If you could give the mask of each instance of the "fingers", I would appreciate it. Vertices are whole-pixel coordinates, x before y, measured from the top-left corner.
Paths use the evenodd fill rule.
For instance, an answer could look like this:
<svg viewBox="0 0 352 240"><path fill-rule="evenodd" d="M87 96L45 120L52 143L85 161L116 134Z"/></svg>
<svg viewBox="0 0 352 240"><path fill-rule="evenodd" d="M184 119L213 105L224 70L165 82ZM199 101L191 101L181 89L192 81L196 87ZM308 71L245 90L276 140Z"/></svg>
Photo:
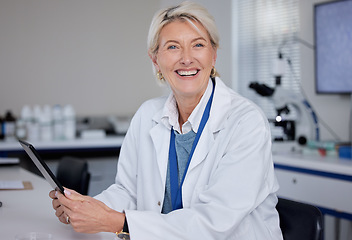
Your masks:
<svg viewBox="0 0 352 240"><path fill-rule="evenodd" d="M70 224L76 232L92 233L115 230L116 226L123 225L124 214L117 212L112 210L102 202L95 199L91 197L81 195L76 192L71 190L66 190L69 192L65 192L65 196L62 194L57 194L58 199L53 201L53 207L56 208L56 216L58 217L59 221L65 224ZM79 200L71 200L73 199L81 199ZM113 221L117 221L116 223Z"/></svg>
<svg viewBox="0 0 352 240"><path fill-rule="evenodd" d="M52 206L55 211L55 215L58 217L61 222L62 222L61 220L61 216L62 216L64 211L63 208L63 207L60 202L56 196L57 196L57 192L55 191L51 191L49 194L49 196L53 199L52 202Z"/></svg>
<svg viewBox="0 0 352 240"><path fill-rule="evenodd" d="M57 198L53 200L52 204L54 209L58 209L61 205L63 207L65 212L67 212L68 209L73 209L77 208L80 204L90 198L82 195L73 190L65 188L64 193L64 194L58 191L54 194Z"/></svg>
<svg viewBox="0 0 352 240"><path fill-rule="evenodd" d="M101 225L102 219L105 219L104 216L99 216L106 212L110 210L106 205L99 201L87 196L82 195L71 189L65 188L64 194L58 191L52 191L48 194L52 199L52 205L55 210L55 215L58 217L59 221L65 224L71 224L74 230L78 232L96 232L99 230L96 230L97 226ZM88 218L91 221L87 221Z"/></svg>
<svg viewBox="0 0 352 240"><path fill-rule="evenodd" d="M59 221L65 224L70 224L70 219L68 215L67 214L62 214L59 218L58 217Z"/></svg>
<svg viewBox="0 0 352 240"><path fill-rule="evenodd" d="M57 198L56 197L56 192L57 191L53 190L49 192L49 197L53 199Z"/></svg>
<svg viewBox="0 0 352 240"><path fill-rule="evenodd" d="M71 200L78 201L83 201L85 200L85 196L80 194L77 192L73 190L66 188L65 188L64 192L66 197Z"/></svg>
<svg viewBox="0 0 352 240"><path fill-rule="evenodd" d="M59 221L65 224L68 224L67 219L68 214L66 212L69 210L66 207L60 204L59 200L55 199L57 200L53 200L53 207L55 210L55 215L58 217Z"/></svg>
<svg viewBox="0 0 352 240"><path fill-rule="evenodd" d="M59 219L65 212L64 207L62 206L61 206L57 208L55 214Z"/></svg>
<svg viewBox="0 0 352 240"><path fill-rule="evenodd" d="M56 194L56 196L60 204L65 206L68 207L72 201L71 200L69 197L71 195L71 191L74 191L72 190L66 190L66 188L64 192L65 194L64 196L61 192L57 191Z"/></svg>
<svg viewBox="0 0 352 240"><path fill-rule="evenodd" d="M55 215L58 217L59 221L65 224L69 224L69 222L67 222L67 219L68 215L64 212L68 210L67 209L61 202L61 201L66 199L62 193L54 190L49 192L49 197L53 199L52 202L52 206L55 211Z"/></svg>
<svg viewBox="0 0 352 240"><path fill-rule="evenodd" d="M58 210L56 209L61 206L61 204L58 199L53 199L52 201L52 205L54 210Z"/></svg>

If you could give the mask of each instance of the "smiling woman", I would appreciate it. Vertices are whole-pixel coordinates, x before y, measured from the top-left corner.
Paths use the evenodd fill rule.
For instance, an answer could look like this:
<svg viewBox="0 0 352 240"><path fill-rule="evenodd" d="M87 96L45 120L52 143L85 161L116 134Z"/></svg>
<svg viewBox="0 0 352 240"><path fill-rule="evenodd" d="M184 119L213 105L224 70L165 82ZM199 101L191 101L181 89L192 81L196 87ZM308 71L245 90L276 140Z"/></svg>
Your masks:
<svg viewBox="0 0 352 240"><path fill-rule="evenodd" d="M206 30L200 23L194 21L190 23L189 21L176 20L164 26L160 33L159 38L158 51L155 55L151 55L154 66L157 71L162 73L163 77L169 84L173 92L178 105L178 110L180 114L179 121L181 127L186 121L202 97L207 87L211 70L215 66L216 58L216 49L212 46ZM179 34L181 32L184 34Z"/></svg>
<svg viewBox="0 0 352 240"><path fill-rule="evenodd" d="M116 232L126 240L130 235L132 240L147 239L202 239L281 240L282 236L279 225L279 217L276 209L278 184L275 177L271 152L271 143L270 130L267 119L258 107L226 86L215 73L218 44L218 37L214 21L206 9L195 3L185 2L178 6L162 10L155 15L150 28L148 40L148 52L158 77L167 83L172 90L168 97L160 97L146 101L138 110L132 120L120 152L115 183L93 199L66 189L65 195L50 193L56 213L61 222L65 223L68 216L72 226L76 231L89 232L107 231Z"/></svg>

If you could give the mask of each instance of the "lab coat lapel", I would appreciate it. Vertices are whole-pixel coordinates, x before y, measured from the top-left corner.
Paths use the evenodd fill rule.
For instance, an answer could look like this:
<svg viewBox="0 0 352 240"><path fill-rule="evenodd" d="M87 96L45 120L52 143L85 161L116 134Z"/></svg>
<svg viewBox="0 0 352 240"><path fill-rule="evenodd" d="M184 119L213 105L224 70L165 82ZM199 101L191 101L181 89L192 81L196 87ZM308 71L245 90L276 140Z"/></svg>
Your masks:
<svg viewBox="0 0 352 240"><path fill-rule="evenodd" d="M188 172L191 172L193 168L194 168L203 161L204 161L208 153L214 144L214 138L213 133L208 124L207 124L204 129L197 145L190 163L188 170Z"/></svg>
<svg viewBox="0 0 352 240"><path fill-rule="evenodd" d="M170 138L170 132L163 124L159 122L150 131L150 135L152 139L154 146L156 154L156 160L158 164L159 170L160 175L163 186L165 185L166 180L166 176L168 161L168 154Z"/></svg>
<svg viewBox="0 0 352 240"><path fill-rule="evenodd" d="M206 125L200 138L192 159L189 166L188 172L189 172L204 160L214 144L215 140L215 134L224 128L224 121L227 117L228 111L230 104L231 99L227 89L219 78L216 78L216 84L213 101L211 108L210 115L209 119Z"/></svg>

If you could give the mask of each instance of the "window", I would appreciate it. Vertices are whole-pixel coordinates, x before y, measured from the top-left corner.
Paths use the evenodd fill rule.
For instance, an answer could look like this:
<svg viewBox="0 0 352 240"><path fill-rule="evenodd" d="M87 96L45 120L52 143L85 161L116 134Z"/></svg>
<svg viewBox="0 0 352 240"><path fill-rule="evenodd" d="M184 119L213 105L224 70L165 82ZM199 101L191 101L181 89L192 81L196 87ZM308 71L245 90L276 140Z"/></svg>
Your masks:
<svg viewBox="0 0 352 240"><path fill-rule="evenodd" d="M300 42L297 36L299 29L299 4L298 0L233 0L235 15L234 24L236 29L237 45L237 77L236 83L237 91L244 96L252 100L261 107L269 119L272 119L277 115L272 102L269 98L258 95L254 90L249 88L249 84L252 82L264 83L271 87L275 87L275 78L272 72L273 66L273 61L277 59L280 51L286 63L285 73L282 77L281 82L282 87L300 93L300 87L299 81L300 77L299 46Z"/></svg>

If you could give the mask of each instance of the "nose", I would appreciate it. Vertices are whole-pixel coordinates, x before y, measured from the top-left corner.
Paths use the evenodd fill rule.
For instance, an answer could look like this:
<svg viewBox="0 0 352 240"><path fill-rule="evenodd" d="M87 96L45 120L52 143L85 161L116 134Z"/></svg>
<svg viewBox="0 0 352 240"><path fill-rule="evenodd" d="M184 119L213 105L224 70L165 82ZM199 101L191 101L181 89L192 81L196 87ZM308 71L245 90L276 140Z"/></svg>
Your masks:
<svg viewBox="0 0 352 240"><path fill-rule="evenodd" d="M181 64L182 64L186 66L191 65L189 64L193 63L193 58L191 50L187 48L185 48L184 50L183 48L181 55L181 60L180 58Z"/></svg>

